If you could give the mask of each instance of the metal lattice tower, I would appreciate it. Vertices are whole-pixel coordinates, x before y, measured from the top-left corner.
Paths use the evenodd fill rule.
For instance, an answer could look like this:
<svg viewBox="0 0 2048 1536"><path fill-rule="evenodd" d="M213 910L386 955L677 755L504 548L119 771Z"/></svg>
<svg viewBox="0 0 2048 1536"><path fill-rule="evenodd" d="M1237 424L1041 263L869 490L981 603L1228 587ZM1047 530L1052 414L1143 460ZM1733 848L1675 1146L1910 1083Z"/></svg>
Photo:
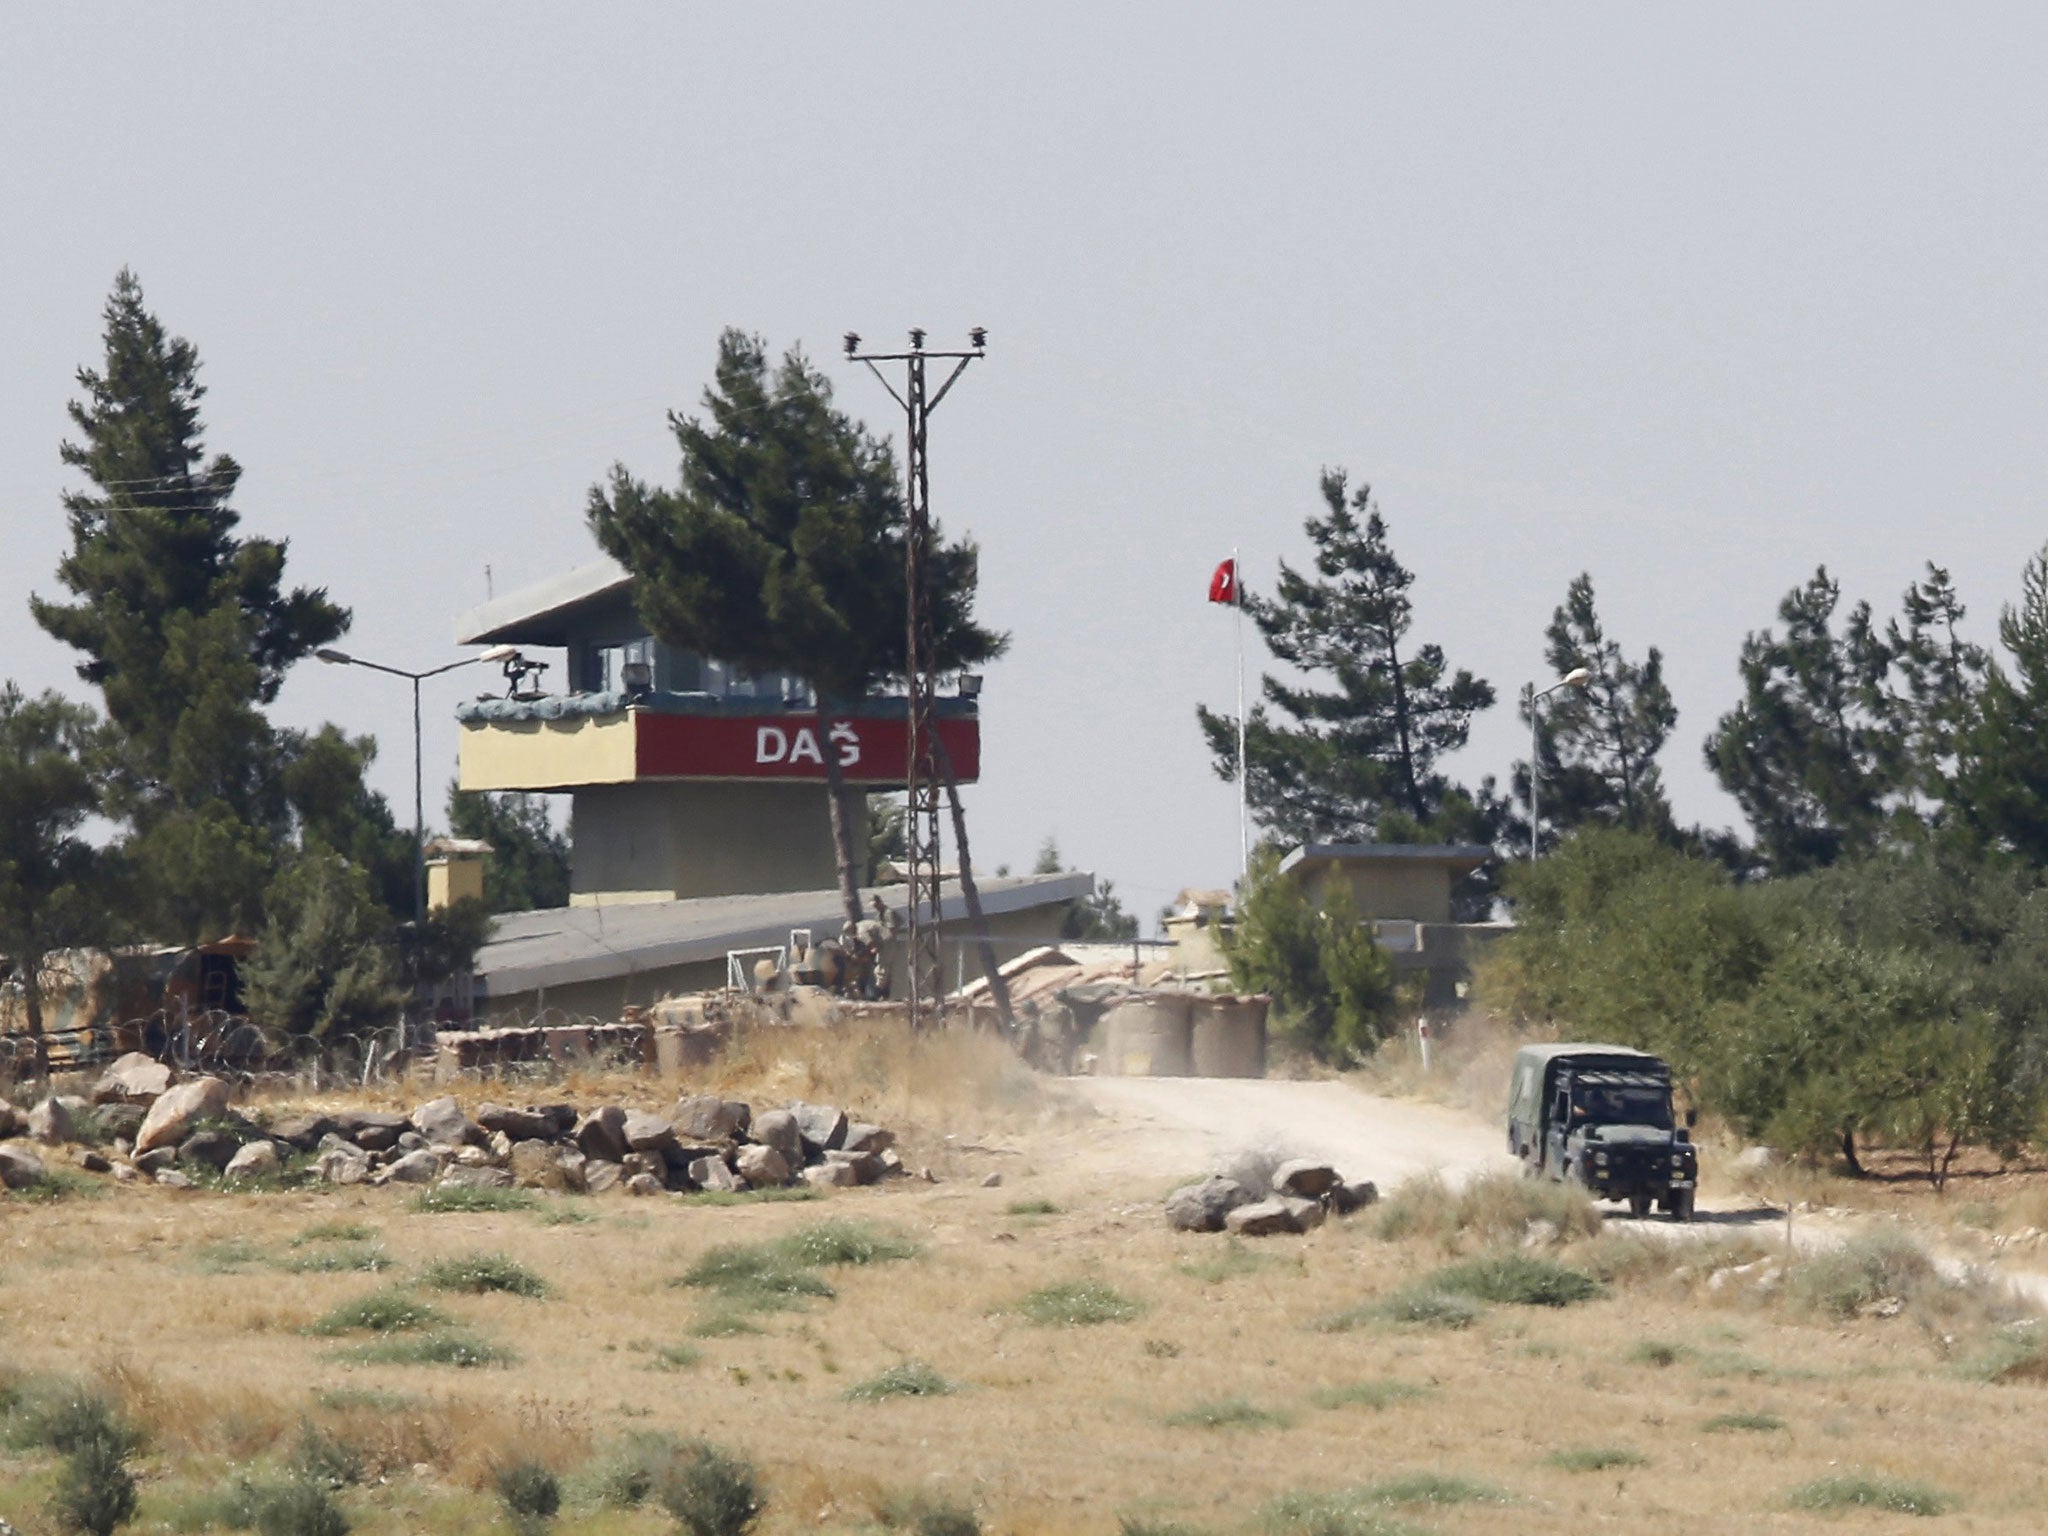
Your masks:
<svg viewBox="0 0 2048 1536"><path fill-rule="evenodd" d="M854 332L845 337L847 359L865 363L907 413L906 652L908 763L905 832L909 888L907 895L908 1005L913 1028L935 1022L942 991L940 958L941 868L940 814L945 782L937 761L934 708L938 681L938 657L928 572L931 544L927 420L970 362L985 355L985 330L970 331L971 351L928 351L923 329L911 329L909 351L893 354L862 354ZM926 363L932 359L954 362L952 370L934 394L927 395ZM876 365L885 361L905 364L905 387L900 392Z"/></svg>

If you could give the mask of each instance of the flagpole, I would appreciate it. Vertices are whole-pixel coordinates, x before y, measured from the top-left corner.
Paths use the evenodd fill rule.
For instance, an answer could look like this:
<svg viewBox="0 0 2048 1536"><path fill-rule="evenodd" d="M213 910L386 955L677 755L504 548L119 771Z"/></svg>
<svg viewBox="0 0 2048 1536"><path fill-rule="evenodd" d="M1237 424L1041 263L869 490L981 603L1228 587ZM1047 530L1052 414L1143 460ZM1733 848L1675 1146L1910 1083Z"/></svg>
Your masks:
<svg viewBox="0 0 2048 1536"><path fill-rule="evenodd" d="M1244 686L1242 577L1237 548L1233 547L1231 562L1236 656L1238 781L1240 793L1241 878L1249 873L1249 831L1245 693Z"/></svg>

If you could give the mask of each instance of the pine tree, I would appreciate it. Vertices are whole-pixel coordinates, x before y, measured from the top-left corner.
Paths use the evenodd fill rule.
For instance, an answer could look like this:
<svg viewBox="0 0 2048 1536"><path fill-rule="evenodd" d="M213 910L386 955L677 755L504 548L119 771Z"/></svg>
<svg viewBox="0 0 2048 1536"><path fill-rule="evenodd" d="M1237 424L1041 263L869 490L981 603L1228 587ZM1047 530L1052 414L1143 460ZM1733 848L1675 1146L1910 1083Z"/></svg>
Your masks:
<svg viewBox="0 0 2048 1536"><path fill-rule="evenodd" d="M642 620L664 642L758 673L786 672L801 678L816 694L820 741L827 738L834 713L905 670L905 509L889 449L833 406L830 383L794 349L771 371L764 341L729 328L721 338L713 384L703 396L704 419L669 415L681 452L680 484L674 492L650 487L619 468L589 496L588 519L599 544L636 576L635 595ZM970 542L946 543L935 531L929 569L939 671L977 666L1003 653L1008 638L978 626L971 617L978 581L978 552ZM845 791L835 753L824 760L842 900L849 921L861 921L857 836L866 823Z"/></svg>
<svg viewBox="0 0 2048 1536"><path fill-rule="evenodd" d="M1098 881L1093 894L1067 902L1061 918L1058 938L1070 942L1125 942L1139 937L1139 918L1125 909L1114 891L1113 881L1103 878ZM1068 872L1054 838L1048 837L1041 846L1031 871L1038 876Z"/></svg>
<svg viewBox="0 0 2048 1536"><path fill-rule="evenodd" d="M1907 813L1938 829L1951 824L1962 740L1975 722L1991 662L1988 651L1961 638L1959 630L1966 613L1947 570L1929 562L1925 578L1910 585L1902 598L1904 626L1896 619L1887 628L1887 646L1902 685L1893 689L1892 706L1902 734L1906 767L1901 786L1908 799Z"/></svg>
<svg viewBox="0 0 2048 1536"><path fill-rule="evenodd" d="M1888 799L1905 775L1900 728L1887 683L1893 656L1886 639L1875 627L1868 602L1856 605L1838 634L1833 620L1841 598L1838 584L1822 566L1807 583L1787 594L1778 608L1784 632L1760 631L1746 637L1740 661L1745 698L1721 719L1705 747L1706 762L1749 820L1763 861L1773 874L1798 873L1877 846L1888 814Z"/></svg>
<svg viewBox="0 0 2048 1536"><path fill-rule="evenodd" d="M1630 661L1600 623L1590 574L1582 574L1573 581L1546 631L1546 663L1560 679L1583 667L1589 675L1583 687L1559 688L1542 704L1535 737L1541 776L1538 806L1547 824L1564 832L1591 823L1671 836L1673 825L1656 758L1675 725L1678 711L1664 682L1661 652L1653 646L1641 662ZM1528 764L1516 764L1514 780L1517 795L1526 807L1529 797ZM1526 694L1521 703L1521 718L1527 724L1532 706Z"/></svg>
<svg viewBox="0 0 2048 1536"><path fill-rule="evenodd" d="M545 801L540 796L463 791L450 783L447 812L452 831L459 837L481 839L493 848L485 867L484 904L490 912L515 912L568 906L572 884L569 841L550 821Z"/></svg>
<svg viewBox="0 0 2048 1536"><path fill-rule="evenodd" d="M350 617L320 590L283 588L284 542L238 535L239 514L229 505L242 471L226 454L205 459L196 349L171 335L147 309L134 275L123 270L104 309L104 366L77 374L83 397L68 407L81 438L61 444L62 461L87 475L95 489L65 494L72 543L56 574L75 602L31 599L33 614L48 633L85 654L78 674L101 691L109 730L107 811L132 830L128 851L149 900L145 918L161 937L197 938L255 919L276 848L290 828L279 743L261 710L275 698L290 664L345 632Z"/></svg>
<svg viewBox="0 0 2048 1536"><path fill-rule="evenodd" d="M1313 575L1282 564L1277 596L1268 600L1246 592L1243 600L1274 658L1326 687L1292 685L1269 674L1261 679L1262 702L1247 718L1249 797L1256 820L1285 843L1316 841L1397 841L1429 836L1489 840L1496 810L1489 783L1475 797L1448 779L1440 760L1465 745L1473 717L1495 703L1491 685L1463 670L1452 671L1440 646L1410 642L1412 575L1392 552L1385 522L1365 485L1350 491L1344 470L1330 470L1320 480L1327 513L1304 524L1315 549ZM1198 715L1222 778L1236 779L1236 721L1199 707Z"/></svg>
<svg viewBox="0 0 2048 1536"><path fill-rule="evenodd" d="M1992 663L1981 695L1981 713L1959 739L1958 791L1969 823L1980 834L2038 867L2048 865L2048 548L2041 550L2023 569L2021 603L2004 610L1998 630L2011 668Z"/></svg>

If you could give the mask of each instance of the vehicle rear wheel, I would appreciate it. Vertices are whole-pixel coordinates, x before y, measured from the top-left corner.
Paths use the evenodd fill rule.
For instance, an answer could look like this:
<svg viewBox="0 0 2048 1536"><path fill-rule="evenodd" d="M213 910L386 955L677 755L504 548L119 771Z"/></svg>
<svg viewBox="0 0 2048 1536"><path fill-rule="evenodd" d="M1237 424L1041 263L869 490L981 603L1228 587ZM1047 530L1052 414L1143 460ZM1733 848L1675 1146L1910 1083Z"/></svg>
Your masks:
<svg viewBox="0 0 2048 1536"><path fill-rule="evenodd" d="M1672 1191L1667 1205L1674 1220L1691 1223L1694 1219L1695 1203L1695 1191L1690 1189Z"/></svg>
<svg viewBox="0 0 2048 1536"><path fill-rule="evenodd" d="M1633 1193L1629 1198L1630 1213L1632 1217L1639 1219L1646 1217L1650 1211L1652 1203L1652 1196L1646 1192Z"/></svg>

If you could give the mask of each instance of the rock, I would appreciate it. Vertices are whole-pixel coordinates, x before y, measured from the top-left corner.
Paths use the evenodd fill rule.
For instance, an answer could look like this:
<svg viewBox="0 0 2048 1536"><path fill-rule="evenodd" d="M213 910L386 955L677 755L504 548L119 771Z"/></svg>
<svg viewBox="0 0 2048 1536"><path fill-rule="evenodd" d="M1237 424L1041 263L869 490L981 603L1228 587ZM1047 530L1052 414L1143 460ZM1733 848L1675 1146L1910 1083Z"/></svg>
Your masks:
<svg viewBox="0 0 2048 1536"><path fill-rule="evenodd" d="M622 1171L628 1181L643 1174L665 1184L668 1169L666 1159L656 1153L630 1152L621 1161Z"/></svg>
<svg viewBox="0 0 2048 1536"><path fill-rule="evenodd" d="M196 1132L182 1141L177 1148L177 1162L188 1168L198 1168L217 1173L223 1170L239 1150L240 1142L236 1136L224 1130L210 1129Z"/></svg>
<svg viewBox="0 0 2048 1536"><path fill-rule="evenodd" d="M198 1121L219 1118L227 1113L230 1100L229 1086L217 1077L204 1076L176 1084L154 1101L136 1135L135 1147L138 1154L183 1143Z"/></svg>
<svg viewBox="0 0 2048 1536"><path fill-rule="evenodd" d="M230 1182L274 1176L282 1170L282 1160L276 1143L268 1140L254 1140L242 1146L229 1158L223 1170L224 1177Z"/></svg>
<svg viewBox="0 0 2048 1536"><path fill-rule="evenodd" d="M621 1178L621 1167L615 1162L586 1159L584 1174L585 1189L589 1194L598 1195L616 1188Z"/></svg>
<svg viewBox="0 0 2048 1536"><path fill-rule="evenodd" d="M487 1166L458 1166L447 1168L438 1182L441 1187L458 1187L480 1189L501 1189L514 1187L513 1175L505 1169Z"/></svg>
<svg viewBox="0 0 2048 1536"><path fill-rule="evenodd" d="M292 1115L279 1120L268 1128L268 1133L272 1139L284 1142L302 1151L312 1150L326 1136L338 1130L337 1122L329 1115L315 1113Z"/></svg>
<svg viewBox="0 0 2048 1536"><path fill-rule="evenodd" d="M1368 1180L1358 1180L1339 1184L1327 1197L1330 1208L1334 1213L1341 1216L1348 1215L1377 1203L1379 1195L1375 1182Z"/></svg>
<svg viewBox="0 0 2048 1536"><path fill-rule="evenodd" d="M738 1188L738 1182L721 1157L702 1157L690 1163L685 1172L691 1183L700 1189L709 1190L730 1191Z"/></svg>
<svg viewBox="0 0 2048 1536"><path fill-rule="evenodd" d="M847 1116L837 1107L799 1102L789 1106L789 1113L794 1117L805 1152L813 1155L842 1147L847 1130Z"/></svg>
<svg viewBox="0 0 2048 1536"><path fill-rule="evenodd" d="M588 1158L621 1164L631 1149L625 1138L625 1111L617 1106L605 1106L582 1117L575 1126L574 1138L578 1147Z"/></svg>
<svg viewBox="0 0 2048 1536"><path fill-rule="evenodd" d="M55 1097L45 1097L31 1108L27 1117L27 1132L30 1137L47 1145L56 1145L76 1139L76 1131L70 1109Z"/></svg>
<svg viewBox="0 0 2048 1536"><path fill-rule="evenodd" d="M535 1106L535 1112L545 1118L551 1128L549 1135L555 1140L571 1136L578 1121L578 1113L572 1105L565 1103L553 1103Z"/></svg>
<svg viewBox="0 0 2048 1536"><path fill-rule="evenodd" d="M658 1195L664 1192L665 1186L661 1180L650 1174L642 1172L631 1175L625 1182L626 1193L631 1196L642 1197Z"/></svg>
<svg viewBox="0 0 2048 1536"><path fill-rule="evenodd" d="M1280 1197L1274 1197L1239 1206L1229 1211L1225 1219L1225 1229L1234 1235L1252 1237L1298 1233L1306 1229L1302 1225L1302 1207L1321 1211L1315 1203Z"/></svg>
<svg viewBox="0 0 2048 1536"><path fill-rule="evenodd" d="M460 1166L472 1168L485 1168L499 1166L499 1161L488 1147L474 1145L462 1145L451 1148L440 1147L444 1155Z"/></svg>
<svg viewBox="0 0 2048 1536"><path fill-rule="evenodd" d="M803 1156L802 1136L795 1116L788 1110L771 1110L754 1117L748 1133L750 1140L756 1144L775 1149L791 1165L801 1163Z"/></svg>
<svg viewBox="0 0 2048 1536"><path fill-rule="evenodd" d="M131 1164L125 1162L114 1164L112 1170L113 1176L117 1182L130 1183L137 1181L140 1176L136 1168Z"/></svg>
<svg viewBox="0 0 2048 1536"><path fill-rule="evenodd" d="M1271 1186L1274 1194L1299 1199L1317 1200L1340 1185L1342 1180L1334 1168L1305 1159L1296 1159L1281 1163L1272 1175Z"/></svg>
<svg viewBox="0 0 2048 1536"><path fill-rule="evenodd" d="M747 1132L750 1122L749 1106L743 1103L723 1100L714 1095L686 1095L678 1100L668 1117L679 1136L705 1141L735 1141Z"/></svg>
<svg viewBox="0 0 2048 1536"><path fill-rule="evenodd" d="M530 1139L514 1142L509 1162L509 1170L517 1186L562 1192L580 1191L585 1185L584 1172L586 1160L581 1153L546 1140Z"/></svg>
<svg viewBox="0 0 2048 1536"><path fill-rule="evenodd" d="M500 1131L488 1133L488 1150L495 1163L502 1166L508 1163L516 1143L506 1132Z"/></svg>
<svg viewBox="0 0 2048 1536"><path fill-rule="evenodd" d="M397 1143L401 1135L413 1128L408 1117L392 1112L354 1110L340 1112L334 1116L334 1130L365 1152L390 1151Z"/></svg>
<svg viewBox="0 0 2048 1536"><path fill-rule="evenodd" d="M842 1143L843 1149L852 1152L869 1152L878 1154L892 1148L895 1140L893 1132L879 1126L849 1121Z"/></svg>
<svg viewBox="0 0 2048 1536"><path fill-rule="evenodd" d="M907 1171L902 1159L892 1148L878 1154L884 1177L904 1176Z"/></svg>
<svg viewBox="0 0 2048 1536"><path fill-rule="evenodd" d="M479 1129L466 1115L454 1097L445 1095L415 1107L410 1117L411 1125L433 1145L459 1146L479 1143L484 1139Z"/></svg>
<svg viewBox="0 0 2048 1536"><path fill-rule="evenodd" d="M110 1159L103 1154L88 1148L81 1148L76 1152L74 1160L81 1169L88 1172L104 1174L112 1171L113 1165Z"/></svg>
<svg viewBox="0 0 2048 1536"><path fill-rule="evenodd" d="M98 1135L111 1140L125 1140L132 1143L147 1115L146 1107L134 1104L116 1103L98 1107L92 1113L92 1124Z"/></svg>
<svg viewBox="0 0 2048 1536"><path fill-rule="evenodd" d="M852 1167L844 1162L827 1162L805 1168L802 1175L806 1184L818 1188L853 1187L859 1183L858 1175Z"/></svg>
<svg viewBox="0 0 2048 1536"><path fill-rule="evenodd" d="M119 1057L105 1069L95 1084L90 1097L95 1105L130 1104L147 1108L173 1085L174 1073L169 1066L141 1052L129 1052Z"/></svg>
<svg viewBox="0 0 2048 1536"><path fill-rule="evenodd" d="M1759 1145L1746 1148L1729 1160L1728 1167L1734 1172L1740 1174L1752 1174L1766 1171L1778 1165L1781 1159L1775 1148Z"/></svg>
<svg viewBox="0 0 2048 1536"><path fill-rule="evenodd" d="M399 1134L392 1150L399 1153L415 1151L429 1146L428 1140L416 1131L407 1130Z"/></svg>
<svg viewBox="0 0 2048 1536"><path fill-rule="evenodd" d="M515 1142L551 1139L560 1133L550 1115L534 1108L514 1108L487 1102L479 1106L474 1121L486 1134L503 1134Z"/></svg>
<svg viewBox="0 0 2048 1536"><path fill-rule="evenodd" d="M777 1147L763 1145L749 1145L740 1149L735 1157L734 1170L753 1187L779 1186L790 1182L791 1163Z"/></svg>
<svg viewBox="0 0 2048 1536"><path fill-rule="evenodd" d="M881 1154L872 1152L854 1152L842 1148L825 1153L825 1162L843 1164L854 1169L858 1183L867 1184L876 1182L882 1175Z"/></svg>
<svg viewBox="0 0 2048 1536"><path fill-rule="evenodd" d="M1321 1201L1281 1196L1282 1200L1288 1205L1297 1225L1297 1230L1303 1232L1314 1230L1323 1224L1327 1216L1327 1210Z"/></svg>
<svg viewBox="0 0 2048 1536"><path fill-rule="evenodd" d="M0 1140L6 1140L24 1134L26 1129L25 1117L8 1101L0 1098Z"/></svg>
<svg viewBox="0 0 2048 1536"><path fill-rule="evenodd" d="M400 1153L377 1172L376 1183L432 1184L441 1174L445 1166L443 1155L430 1147L422 1147Z"/></svg>
<svg viewBox="0 0 2048 1536"><path fill-rule="evenodd" d="M1224 1229L1226 1218L1232 1210L1251 1202L1251 1195L1237 1181L1219 1176L1213 1176L1203 1182L1184 1186L1174 1191L1166 1198L1165 1212L1168 1225L1177 1230L1199 1232L1216 1232Z"/></svg>
<svg viewBox="0 0 2048 1536"><path fill-rule="evenodd" d="M176 1147L165 1146L153 1149L133 1156L132 1162L143 1173L151 1176L175 1166L177 1154Z"/></svg>
<svg viewBox="0 0 2048 1536"><path fill-rule="evenodd" d="M321 1182L334 1185L352 1185L366 1182L372 1170L369 1156L355 1144L338 1141L318 1152L313 1167Z"/></svg>
<svg viewBox="0 0 2048 1536"><path fill-rule="evenodd" d="M1004 1178L999 1170L985 1176L981 1182L981 1188L996 1188L1001 1187Z"/></svg>
<svg viewBox="0 0 2048 1536"><path fill-rule="evenodd" d="M627 1110L624 1115L623 1132L627 1145L635 1152L660 1154L676 1144L675 1128L669 1121L657 1115L637 1110Z"/></svg>
<svg viewBox="0 0 2048 1536"><path fill-rule="evenodd" d="M10 1189L27 1189L41 1184L48 1178L47 1169L40 1157L28 1148L10 1145L0 1145L0 1186Z"/></svg>
<svg viewBox="0 0 2048 1536"><path fill-rule="evenodd" d="M154 1181L158 1186L172 1188L194 1188L192 1179L174 1168L166 1168L156 1174Z"/></svg>

